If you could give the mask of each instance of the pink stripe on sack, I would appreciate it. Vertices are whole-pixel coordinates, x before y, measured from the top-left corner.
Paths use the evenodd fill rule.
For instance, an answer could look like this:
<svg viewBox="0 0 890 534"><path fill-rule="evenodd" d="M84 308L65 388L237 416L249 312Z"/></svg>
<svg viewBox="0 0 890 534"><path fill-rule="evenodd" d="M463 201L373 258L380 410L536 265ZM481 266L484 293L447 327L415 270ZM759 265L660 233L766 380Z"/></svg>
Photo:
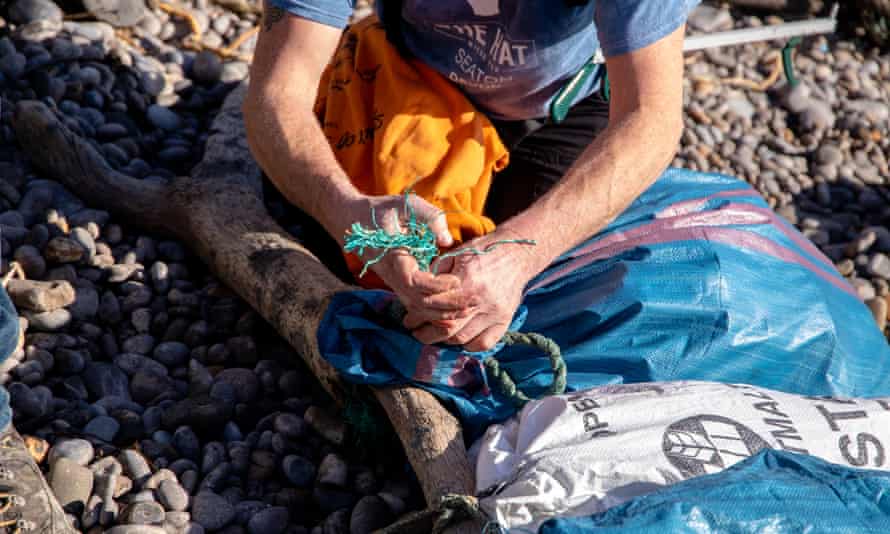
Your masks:
<svg viewBox="0 0 890 534"><path fill-rule="evenodd" d="M725 191L697 199L686 200L670 205L654 215L657 218L665 218L688 214L692 212L699 211L710 201L717 198L726 198L746 196L751 196L758 197L756 191L750 188L735 190Z"/></svg>
<svg viewBox="0 0 890 534"><path fill-rule="evenodd" d="M806 267L819 277L845 292L855 297L856 293L850 285L829 273L802 255L780 245L771 240L745 230L720 227L691 227L684 225L676 226L662 223L669 220L662 220L646 226L650 231L642 232L623 241L576 259L570 262L534 285L529 291L539 288L596 261L613 256L640 246L654 245L687 240L706 240L733 246L769 255L779 259Z"/></svg>
<svg viewBox="0 0 890 534"><path fill-rule="evenodd" d="M645 236L662 232L669 229L702 226L718 226L734 224L767 224L771 219L761 214L753 214L749 211L744 209L734 209L728 206L719 210L690 213L673 217L656 219L647 224L632 228L625 232L616 232L608 235L576 251L572 257L577 258L611 247L619 243L630 241L635 242Z"/></svg>
<svg viewBox="0 0 890 534"><path fill-rule="evenodd" d="M748 205L747 210L759 212L769 217L774 226L797 245L811 255L823 262L832 269L834 269L832 261L826 256L809 240L793 228L789 222L782 218L771 209Z"/></svg>

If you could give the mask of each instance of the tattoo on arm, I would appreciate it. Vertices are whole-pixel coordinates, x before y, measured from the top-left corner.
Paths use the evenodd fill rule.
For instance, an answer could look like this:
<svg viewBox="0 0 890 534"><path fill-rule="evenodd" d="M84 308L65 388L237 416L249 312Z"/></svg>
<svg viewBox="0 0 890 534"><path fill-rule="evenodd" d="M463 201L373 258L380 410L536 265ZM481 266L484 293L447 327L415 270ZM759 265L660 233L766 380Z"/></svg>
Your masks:
<svg viewBox="0 0 890 534"><path fill-rule="evenodd" d="M267 0L264 4L263 23L265 30L267 31L271 30L272 26L283 19L285 15L285 11L281 8L274 6Z"/></svg>

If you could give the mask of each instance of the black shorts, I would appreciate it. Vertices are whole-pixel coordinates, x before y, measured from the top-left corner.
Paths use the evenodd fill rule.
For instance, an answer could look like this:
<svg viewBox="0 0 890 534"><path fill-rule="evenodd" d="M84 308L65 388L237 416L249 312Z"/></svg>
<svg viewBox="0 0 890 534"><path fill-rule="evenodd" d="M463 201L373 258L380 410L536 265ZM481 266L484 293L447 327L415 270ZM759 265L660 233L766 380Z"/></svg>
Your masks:
<svg viewBox="0 0 890 534"><path fill-rule="evenodd" d="M495 122L495 126L510 153L510 164L501 172L495 175L484 213L499 223L522 211L561 179L579 156L608 125L609 103L598 91L573 106L563 121L557 124L549 121Z"/></svg>

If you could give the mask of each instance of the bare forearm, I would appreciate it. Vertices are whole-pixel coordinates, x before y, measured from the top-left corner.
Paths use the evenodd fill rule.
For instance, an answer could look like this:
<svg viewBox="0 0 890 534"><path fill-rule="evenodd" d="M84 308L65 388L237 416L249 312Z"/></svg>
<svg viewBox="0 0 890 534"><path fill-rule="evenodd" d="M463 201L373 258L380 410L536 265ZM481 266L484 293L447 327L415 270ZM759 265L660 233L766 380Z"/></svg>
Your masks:
<svg viewBox="0 0 890 534"><path fill-rule="evenodd" d="M254 156L269 178L288 200L318 221L337 239L342 239L343 212L345 207L356 201L360 196L337 162L305 97L286 92L274 94L267 90L257 89L249 94L245 107L245 120L248 142Z"/></svg>
<svg viewBox="0 0 890 534"><path fill-rule="evenodd" d="M648 187L653 183L671 161L679 139L681 124L679 114L660 114L640 110L628 114L608 127L579 158L563 179L528 209L503 224L501 230L537 241L538 245L528 251L532 257L530 269L533 275L545 268L560 255L601 230L624 210Z"/></svg>

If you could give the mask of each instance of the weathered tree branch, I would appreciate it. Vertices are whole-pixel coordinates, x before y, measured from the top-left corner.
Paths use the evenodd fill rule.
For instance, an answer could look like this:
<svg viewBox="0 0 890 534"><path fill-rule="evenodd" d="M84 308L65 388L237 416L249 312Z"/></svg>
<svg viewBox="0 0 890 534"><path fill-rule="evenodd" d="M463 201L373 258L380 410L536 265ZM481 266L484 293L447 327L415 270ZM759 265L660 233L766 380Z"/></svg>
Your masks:
<svg viewBox="0 0 890 534"><path fill-rule="evenodd" d="M244 83L231 92L215 120L202 162L192 172L191 177L180 177L167 185L145 182L114 171L91 145L67 129L45 105L35 101L18 103L13 122L17 138L34 165L92 204L108 210L130 224L176 236L189 245L219 278L250 304L299 352L322 385L335 399L342 397L342 384L335 370L320 355L315 334L332 295L352 288L335 277L315 256L288 235L266 212L261 195L261 172L248 151L240 108L246 87ZM446 493L472 494L474 483L459 424L432 395L416 388L400 387L375 390L375 395L390 417L422 486L427 502L436 503Z"/></svg>

